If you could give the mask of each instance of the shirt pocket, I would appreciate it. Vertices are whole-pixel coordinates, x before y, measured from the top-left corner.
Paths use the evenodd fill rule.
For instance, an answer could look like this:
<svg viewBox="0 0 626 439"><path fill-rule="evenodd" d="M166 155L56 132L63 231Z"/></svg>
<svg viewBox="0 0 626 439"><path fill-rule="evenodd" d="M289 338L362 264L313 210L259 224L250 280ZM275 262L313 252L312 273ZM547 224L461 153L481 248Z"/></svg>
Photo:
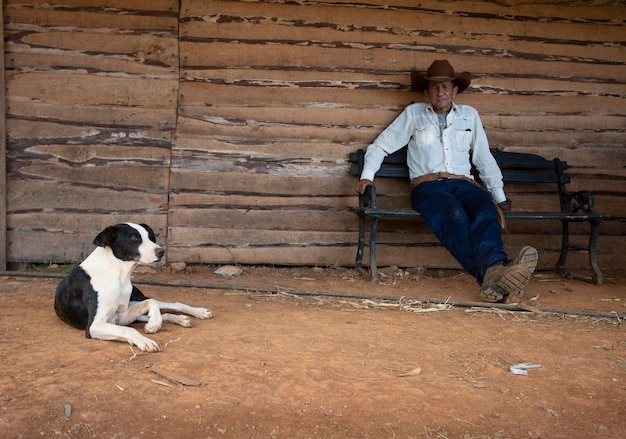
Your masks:
<svg viewBox="0 0 626 439"><path fill-rule="evenodd" d="M472 145L473 137L473 132L471 128L457 128L455 131L455 146L454 144L455 149L462 152L466 152L470 150Z"/></svg>
<svg viewBox="0 0 626 439"><path fill-rule="evenodd" d="M438 146L438 141L439 135L437 131L433 128L416 128L414 136L418 147L429 147Z"/></svg>

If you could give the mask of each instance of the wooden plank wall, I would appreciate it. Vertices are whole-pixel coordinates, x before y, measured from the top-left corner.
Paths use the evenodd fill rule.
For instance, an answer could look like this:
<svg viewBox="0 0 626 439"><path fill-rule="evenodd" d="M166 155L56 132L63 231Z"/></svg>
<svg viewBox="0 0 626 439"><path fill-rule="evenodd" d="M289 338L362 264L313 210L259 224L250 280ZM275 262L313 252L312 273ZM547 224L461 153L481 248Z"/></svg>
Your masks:
<svg viewBox="0 0 626 439"><path fill-rule="evenodd" d="M92 240L105 226L121 221L142 221L152 225L157 233L165 237L167 224L171 138L175 128L178 85L178 2L173 0L71 0L60 2L35 1L27 2L8 0L4 6L7 99L8 223L9 261L77 261L93 250Z"/></svg>
<svg viewBox="0 0 626 439"><path fill-rule="evenodd" d="M8 154L9 172L8 221L9 259L29 262L42 257L71 262L92 247L86 235L114 220L126 218L152 223L167 245L168 259L197 263L351 265L355 257L356 218L347 208L355 204L354 179L348 175L347 153L367 146L407 104L424 98L409 91L409 71L424 70L435 59L448 58L457 69L473 72L472 86L456 100L478 108L493 147L567 159L574 175L573 188L597 191L597 207L622 219L602 226L600 265L621 268L626 260L625 243L626 151L624 140L626 85L624 3L604 0L557 2L537 0L463 1L364 0L252 1L96 1L74 0L60 3L5 1ZM380 235L379 264L457 266L423 225L401 222L383 224ZM542 265L548 268L556 259L558 224L519 224L504 238L511 249L530 243L540 248ZM552 203L541 193L518 193L510 187L509 195L523 208ZM388 204L406 204L406 186L380 181ZM574 255L573 263L584 266L584 256Z"/></svg>
<svg viewBox="0 0 626 439"><path fill-rule="evenodd" d="M355 218L346 208L354 204L354 179L346 175L345 159L349 151L367 146L406 104L423 98L409 91L409 72L415 68L424 70L434 59L447 58L460 70L469 70L475 76L471 89L458 99L480 110L493 146L560 157L573 163L574 188L584 187L600 191L597 207L623 217L626 211L621 204L626 190L613 184L626 178L624 139L624 8L604 2L571 2L554 6L547 2L453 2L396 0L387 2L311 1L274 1L270 2L186 0L182 2L180 30L181 64L180 108L176 137L173 147L168 249L170 257L225 262L292 264L350 264L354 258ZM389 264L456 265L424 227L398 222L383 224L379 262ZM546 236L546 232L558 232L558 224L514 227L506 239L511 248L529 242L545 250L545 264L553 264L557 255L546 250L559 246L559 238ZM614 224L604 227L600 251L623 256L624 229ZM406 204L406 185L389 188L388 204ZM530 194L517 197L518 205L548 203Z"/></svg>

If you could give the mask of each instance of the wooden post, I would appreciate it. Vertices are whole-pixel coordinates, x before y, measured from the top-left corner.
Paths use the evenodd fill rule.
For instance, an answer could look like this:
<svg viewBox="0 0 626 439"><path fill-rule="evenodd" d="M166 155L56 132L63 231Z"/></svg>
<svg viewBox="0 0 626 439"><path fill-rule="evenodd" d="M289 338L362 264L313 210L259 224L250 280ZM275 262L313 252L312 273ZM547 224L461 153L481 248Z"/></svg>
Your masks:
<svg viewBox="0 0 626 439"><path fill-rule="evenodd" d="M6 159L6 140L5 119L6 115L5 106L5 84L4 79L5 75L4 56L4 35L3 18L0 18L0 36L2 36L2 50L0 58L0 152L0 243L0 269L5 270L7 265L7 238L6 234L7 226L7 202L6 204L7 192ZM3 11L3 1L0 0L0 17L4 16Z"/></svg>

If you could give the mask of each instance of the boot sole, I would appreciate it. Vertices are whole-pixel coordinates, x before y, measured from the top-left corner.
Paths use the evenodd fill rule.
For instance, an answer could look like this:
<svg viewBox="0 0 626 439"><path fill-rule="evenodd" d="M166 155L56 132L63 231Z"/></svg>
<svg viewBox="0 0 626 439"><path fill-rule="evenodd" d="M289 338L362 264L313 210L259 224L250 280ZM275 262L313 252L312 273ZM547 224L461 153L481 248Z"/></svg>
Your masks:
<svg viewBox="0 0 626 439"><path fill-rule="evenodd" d="M487 302L492 302L507 303L517 299L521 299L523 292L531 277L531 272L522 266L510 266L498 281L495 287L491 286L486 287L480 290L480 295L481 299Z"/></svg>
<svg viewBox="0 0 626 439"><path fill-rule="evenodd" d="M500 291L495 287L490 286L480 290L479 294L481 299L486 302L495 303L500 303L505 301L504 293Z"/></svg>
<svg viewBox="0 0 626 439"><path fill-rule="evenodd" d="M512 301L519 301L523 295L523 291L530 279L531 275L530 271L520 266L518 267L511 267L511 271L505 274L500 280L497 285L505 294L504 301L505 303L509 303Z"/></svg>
<svg viewBox="0 0 626 439"><path fill-rule="evenodd" d="M526 269L532 274L535 270L537 265L538 259L538 254L536 248L529 246L525 246L527 247L523 247L518 255L511 265L516 265L521 266Z"/></svg>

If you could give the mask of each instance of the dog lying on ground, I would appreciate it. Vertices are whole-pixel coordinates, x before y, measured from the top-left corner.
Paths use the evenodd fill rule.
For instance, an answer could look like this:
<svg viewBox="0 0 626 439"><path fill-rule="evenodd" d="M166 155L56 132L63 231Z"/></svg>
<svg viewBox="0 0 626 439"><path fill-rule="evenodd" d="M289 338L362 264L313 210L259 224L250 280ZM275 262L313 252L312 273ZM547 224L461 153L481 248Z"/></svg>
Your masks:
<svg viewBox="0 0 626 439"><path fill-rule="evenodd" d="M143 351L151 352L160 351L160 343L144 336L135 329L127 326L136 321L146 322L145 333L155 333L161 328L162 322L170 322L185 327L191 326L191 320L187 315L175 314L161 314L161 310L165 309L190 315L200 319L212 318L212 313L209 309L192 307L181 303L168 303L148 298L131 283L131 273L138 264L149 264L161 261L165 251L157 244L153 230L145 224L124 223L108 227L97 235L93 243L97 247L87 258L59 283L56 290L54 308L58 317L69 325L85 330L86 337L104 340L122 340L136 346Z"/></svg>

